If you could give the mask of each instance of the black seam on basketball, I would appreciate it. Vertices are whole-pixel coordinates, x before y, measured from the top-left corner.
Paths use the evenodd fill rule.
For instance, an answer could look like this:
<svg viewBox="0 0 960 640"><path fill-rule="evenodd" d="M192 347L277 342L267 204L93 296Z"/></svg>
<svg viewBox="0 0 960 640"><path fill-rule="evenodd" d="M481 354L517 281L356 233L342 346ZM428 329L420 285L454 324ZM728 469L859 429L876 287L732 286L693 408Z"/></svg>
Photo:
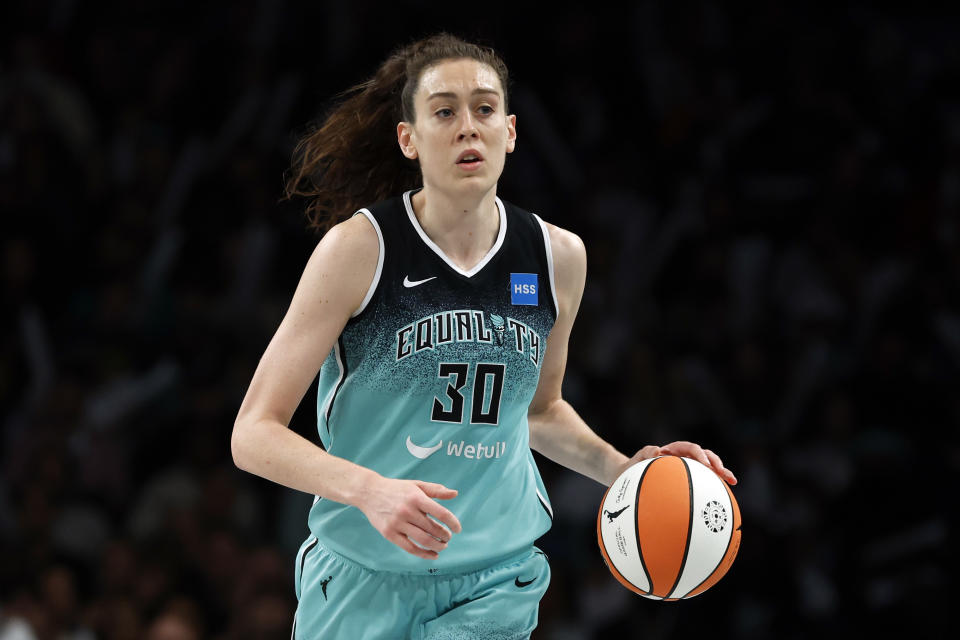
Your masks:
<svg viewBox="0 0 960 640"><path fill-rule="evenodd" d="M601 528L603 514L603 510L606 500L611 488L614 485L610 484L604 492L604 494L600 502L600 509L598 513L597 520L597 531L600 536L600 540L602 540L602 526Z"/></svg>
<svg viewBox="0 0 960 640"><path fill-rule="evenodd" d="M686 562L688 558L688 554L692 535L692 530L694 523L694 511L692 477L689 467L683 457L679 458L683 464L688 483L689 501L688 533L686 539L685 546L681 563L675 582L664 597L668 599L677 587L684 573Z"/></svg>
<svg viewBox="0 0 960 640"><path fill-rule="evenodd" d="M338 339L341 361L343 368L343 373L341 378L336 387L326 414L327 426L328 432L330 431L329 426L329 422L335 402L336 398L346 379L348 374L347 360L342 335Z"/></svg>
<svg viewBox="0 0 960 640"><path fill-rule="evenodd" d="M731 523L731 528L727 543L714 569L710 571L702 581L689 590L681 597L686 598L691 592L695 591L714 575L723 562L730 548L734 531L739 531L739 526L734 530ZM724 487L727 492L731 507L731 519L734 514L733 511L733 498L731 490L724 484Z"/></svg>
<svg viewBox="0 0 960 640"><path fill-rule="evenodd" d="M654 591L653 587L652 578L648 570L644 559L643 550L640 539L639 528L639 499L641 491L643 479L646 474L652 466L659 458L658 456L645 467L638 480L634 509L635 531L638 553L642 568L647 578L649 587L648 593L652 595Z"/></svg>

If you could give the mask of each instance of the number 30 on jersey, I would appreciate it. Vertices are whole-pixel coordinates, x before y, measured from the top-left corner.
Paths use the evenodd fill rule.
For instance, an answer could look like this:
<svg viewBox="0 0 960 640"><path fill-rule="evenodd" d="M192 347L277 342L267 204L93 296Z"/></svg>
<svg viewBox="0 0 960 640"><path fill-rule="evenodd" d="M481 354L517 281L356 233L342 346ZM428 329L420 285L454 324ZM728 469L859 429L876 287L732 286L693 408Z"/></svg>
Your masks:
<svg viewBox="0 0 960 640"><path fill-rule="evenodd" d="M471 403L469 414L469 424L497 425L505 373L505 365L501 363L477 363L473 369ZM438 374L440 378L449 380L445 398L434 397L430 419L436 422L463 424L464 420L465 398L462 391L467 385L471 376L471 365L467 363L440 363Z"/></svg>

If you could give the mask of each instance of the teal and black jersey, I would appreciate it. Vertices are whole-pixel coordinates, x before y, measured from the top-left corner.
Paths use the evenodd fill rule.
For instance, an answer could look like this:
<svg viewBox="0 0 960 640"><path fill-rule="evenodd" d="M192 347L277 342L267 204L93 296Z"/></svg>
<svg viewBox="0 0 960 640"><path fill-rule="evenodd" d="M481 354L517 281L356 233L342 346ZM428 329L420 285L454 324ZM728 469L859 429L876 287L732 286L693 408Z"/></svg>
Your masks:
<svg viewBox="0 0 960 640"><path fill-rule="evenodd" d="M326 548L372 569L409 573L445 573L480 566L528 547L551 527L552 509L529 447L527 411L537 386L548 335L556 318L557 308L549 237L544 223L535 215L496 198L501 220L497 240L485 257L468 272L457 267L424 232L415 217L408 193L361 210L377 231L381 247L376 275L360 309L350 319L321 370L318 394L318 430L327 451L388 476L441 483L460 492L456 498L442 501L459 519L464 528L434 562L414 557L382 538L358 509L325 499L316 499L309 516L310 530Z"/></svg>

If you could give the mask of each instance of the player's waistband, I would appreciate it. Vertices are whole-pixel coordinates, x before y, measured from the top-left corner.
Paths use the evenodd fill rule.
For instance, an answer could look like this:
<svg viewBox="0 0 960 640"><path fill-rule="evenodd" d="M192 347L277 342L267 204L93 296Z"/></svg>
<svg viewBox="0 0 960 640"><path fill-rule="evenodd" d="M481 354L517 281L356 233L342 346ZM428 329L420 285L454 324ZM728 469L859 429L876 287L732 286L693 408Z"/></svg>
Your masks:
<svg viewBox="0 0 960 640"><path fill-rule="evenodd" d="M323 537L313 536L318 540L318 545L323 551L344 564L362 570L381 574L401 576L420 576L426 578L441 576L456 576L475 573L482 570L498 569L513 564L518 564L524 561L531 553L538 552L537 548L531 544L517 551L464 564L442 567L426 567L422 570L418 569L401 570L372 567L351 558L332 549L330 544L325 544Z"/></svg>

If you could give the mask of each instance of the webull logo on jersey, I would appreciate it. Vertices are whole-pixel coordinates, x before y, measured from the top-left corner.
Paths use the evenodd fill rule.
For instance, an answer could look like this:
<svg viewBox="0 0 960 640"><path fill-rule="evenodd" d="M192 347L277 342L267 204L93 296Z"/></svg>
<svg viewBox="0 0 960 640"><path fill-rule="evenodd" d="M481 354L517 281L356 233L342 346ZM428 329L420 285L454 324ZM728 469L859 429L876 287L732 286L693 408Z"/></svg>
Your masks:
<svg viewBox="0 0 960 640"><path fill-rule="evenodd" d="M534 366L539 366L542 356L541 337L535 330L519 320L510 317L504 318L496 314L488 314L479 310L453 310L439 313L419 319L406 325L396 332L396 362L425 350L432 350L440 346L457 342L475 342L514 348L518 353L527 355Z"/></svg>
<svg viewBox="0 0 960 640"><path fill-rule="evenodd" d="M446 448L446 455L452 457L460 457L477 460L488 459L496 459L502 457L506 450L506 441L501 441L486 445L480 442L468 444L464 439L459 442L448 441ZM431 446L421 446L414 444L409 435L406 440L406 446L410 454L421 459L425 459L443 449L443 439Z"/></svg>

